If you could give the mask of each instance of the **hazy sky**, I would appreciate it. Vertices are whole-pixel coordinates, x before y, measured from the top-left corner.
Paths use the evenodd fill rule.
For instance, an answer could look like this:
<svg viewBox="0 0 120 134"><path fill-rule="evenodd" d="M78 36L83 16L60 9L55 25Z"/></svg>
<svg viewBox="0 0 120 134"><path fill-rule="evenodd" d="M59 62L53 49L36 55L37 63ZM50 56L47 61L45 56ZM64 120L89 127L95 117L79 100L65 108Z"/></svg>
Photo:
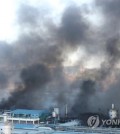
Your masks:
<svg viewBox="0 0 120 134"><path fill-rule="evenodd" d="M15 40L16 39L19 32L19 27L17 23L17 12L19 8L22 3L26 3L36 7L44 8L46 10L51 10L53 18L57 20L58 16L60 16L60 15L63 11L67 4L68 5L75 4L80 5L87 4L89 7L93 0L1 0L0 3L0 40L4 40L10 42ZM93 13L89 15L89 17L92 21L96 22L95 19L96 16Z"/></svg>
<svg viewBox="0 0 120 134"><path fill-rule="evenodd" d="M91 0L1 0L0 3L0 41L5 41L12 44L12 42L14 42L19 36L21 30L22 32L21 28L18 23L18 11L22 3L23 4L28 4L34 7L41 8L46 11L50 12L50 16L53 18L54 22L54 23L59 24L60 19L62 14L63 13L65 8L70 5L74 5L81 6L81 10L84 9L83 13L85 18L91 23L91 27L93 25L98 27L102 22L102 17L95 7L93 3L95 1ZM68 55L68 60L63 63L66 65L74 65L78 60L84 56L84 50L78 49L77 51L72 53ZM103 61L103 56L100 60L97 56L95 57L91 57L91 59L86 61L85 65L86 67L90 67L91 68L96 66L96 67L100 65L101 61ZM89 11L89 12L87 11L88 9ZM96 63L98 64L95 64Z"/></svg>

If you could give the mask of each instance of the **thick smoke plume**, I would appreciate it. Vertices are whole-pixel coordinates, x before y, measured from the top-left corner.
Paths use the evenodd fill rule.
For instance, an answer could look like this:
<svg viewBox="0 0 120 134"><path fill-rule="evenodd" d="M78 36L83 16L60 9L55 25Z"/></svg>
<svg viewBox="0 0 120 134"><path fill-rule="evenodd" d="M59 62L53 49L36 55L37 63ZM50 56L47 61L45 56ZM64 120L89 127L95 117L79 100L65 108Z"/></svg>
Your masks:
<svg viewBox="0 0 120 134"><path fill-rule="evenodd" d="M95 95L96 90L96 86L94 81L90 80L86 80L82 82L80 89L80 91L76 99L75 104L72 108L74 113L78 114L81 113L87 113L88 112L90 108L90 104L89 104L91 97Z"/></svg>
<svg viewBox="0 0 120 134"><path fill-rule="evenodd" d="M23 85L22 85L15 90L15 91L11 93L11 96L7 99L9 100L5 101L3 100L1 104L1 107L5 109L14 107L17 108L24 108L22 107L29 108L34 108L34 103L35 102L31 101L37 99L34 94L35 94L38 90L40 94L38 95L39 97L39 103L41 102L40 100L42 97L42 95L45 89L44 90L44 85L48 83L46 82L49 82L50 78L50 73L47 67L41 64L37 65L34 65L30 67L23 69L21 73L21 77Z"/></svg>
<svg viewBox="0 0 120 134"><path fill-rule="evenodd" d="M22 4L19 8L18 13L18 17L17 21L19 28L19 35L18 39L10 44L4 42L0 42L0 88L1 88L0 92L3 94L7 92L7 94L1 98L0 109L21 108L29 108L33 109L48 108L52 106L63 108L65 104L68 104L69 108L71 114L75 112L77 116L79 113L96 112L101 112L105 113L112 103L115 103L119 107L119 96L120 92L119 88L120 78L119 74L120 54L120 37L119 32L120 26L119 24L120 18L119 14L120 10L119 6L120 2L119 0L112 0L108 1L102 0L100 1L96 0L94 4L95 7L102 15L103 20L101 25L97 27L89 21L90 20L86 16L92 12L88 8L86 13L80 5L80 7L75 5L66 7L63 13L59 16L60 22L56 22L59 18L53 18L52 13L48 10L44 10L41 6L41 8L34 7L30 5L26 4ZM64 65L64 63L67 59L70 54L78 50L83 50L84 54L82 58L78 55L78 64L71 66L73 67ZM101 62L99 67L90 69L86 68L86 64L92 59L97 57ZM93 63L93 64L97 64L98 60ZM102 109L101 111L98 109Z"/></svg>
<svg viewBox="0 0 120 134"><path fill-rule="evenodd" d="M38 9L28 5L21 5L21 8L19 10L18 21L22 30L20 36L13 46L12 45L8 47L5 45L7 48L9 53L4 52L3 55L7 57L9 62L9 68L16 67L13 71L18 75L12 80L17 83L17 87L10 92L10 96L6 99L2 99L0 107L5 109L14 107L15 108L32 108L49 107L53 105L62 106L67 100L66 96L69 91L70 83L65 79L65 75L63 71L63 66L62 64L67 54L66 52L71 52L76 49L77 49L78 45L77 43L81 43L86 37L87 24L86 24L78 7L68 7L63 14L60 26L56 26L52 21L52 20L48 22L49 17L46 17L48 13L44 14ZM74 22L70 19L74 17ZM48 98L45 101L44 98ZM26 15L26 10L28 12ZM3 61L4 65L6 63ZM73 32L74 29L74 34Z"/></svg>
<svg viewBox="0 0 120 134"><path fill-rule="evenodd" d="M70 46L70 44L73 45L75 48L76 43L78 46L78 42L79 44L86 40L87 36L85 35L87 35L87 31L89 27L85 22L85 21L82 16L80 9L81 8L75 7L69 7L65 12L63 15L62 19L62 23L60 29L60 35L63 39L69 43Z"/></svg>

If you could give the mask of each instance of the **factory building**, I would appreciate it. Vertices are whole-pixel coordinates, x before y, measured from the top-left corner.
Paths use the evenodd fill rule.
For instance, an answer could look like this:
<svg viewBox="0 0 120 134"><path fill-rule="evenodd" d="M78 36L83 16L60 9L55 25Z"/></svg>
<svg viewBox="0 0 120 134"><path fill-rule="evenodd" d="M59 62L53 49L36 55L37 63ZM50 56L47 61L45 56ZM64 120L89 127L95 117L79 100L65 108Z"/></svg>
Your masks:
<svg viewBox="0 0 120 134"><path fill-rule="evenodd" d="M39 124L40 121L42 121L50 115L50 112L47 110L35 110L21 109L18 109L11 111L3 114L4 121L5 120L9 122L23 124Z"/></svg>

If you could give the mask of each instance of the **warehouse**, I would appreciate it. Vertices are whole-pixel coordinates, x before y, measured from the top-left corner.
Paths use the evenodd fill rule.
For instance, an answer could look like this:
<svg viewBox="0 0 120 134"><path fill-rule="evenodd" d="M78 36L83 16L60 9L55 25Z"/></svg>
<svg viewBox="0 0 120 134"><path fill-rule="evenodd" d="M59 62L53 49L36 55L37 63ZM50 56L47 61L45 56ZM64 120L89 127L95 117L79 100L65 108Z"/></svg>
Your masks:
<svg viewBox="0 0 120 134"><path fill-rule="evenodd" d="M50 114L51 113L47 110L35 110L21 109L17 109L12 111L8 114L10 115L7 114L7 121L14 123L18 123L22 124L20 123L33 124L39 124L39 122L45 120L45 118L47 118Z"/></svg>

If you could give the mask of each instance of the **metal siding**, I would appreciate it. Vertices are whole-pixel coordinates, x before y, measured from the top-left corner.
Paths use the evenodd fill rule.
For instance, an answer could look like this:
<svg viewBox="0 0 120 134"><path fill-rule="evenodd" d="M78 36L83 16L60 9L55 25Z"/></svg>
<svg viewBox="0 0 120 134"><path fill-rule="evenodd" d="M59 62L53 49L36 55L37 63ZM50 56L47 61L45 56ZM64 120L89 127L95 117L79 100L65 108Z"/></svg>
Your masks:
<svg viewBox="0 0 120 134"><path fill-rule="evenodd" d="M44 112L45 114L50 113L46 110L33 110L21 109L17 109L12 111L11 110L11 114L24 114L28 115L28 114L34 117L36 117L37 115L37 117L42 115Z"/></svg>

